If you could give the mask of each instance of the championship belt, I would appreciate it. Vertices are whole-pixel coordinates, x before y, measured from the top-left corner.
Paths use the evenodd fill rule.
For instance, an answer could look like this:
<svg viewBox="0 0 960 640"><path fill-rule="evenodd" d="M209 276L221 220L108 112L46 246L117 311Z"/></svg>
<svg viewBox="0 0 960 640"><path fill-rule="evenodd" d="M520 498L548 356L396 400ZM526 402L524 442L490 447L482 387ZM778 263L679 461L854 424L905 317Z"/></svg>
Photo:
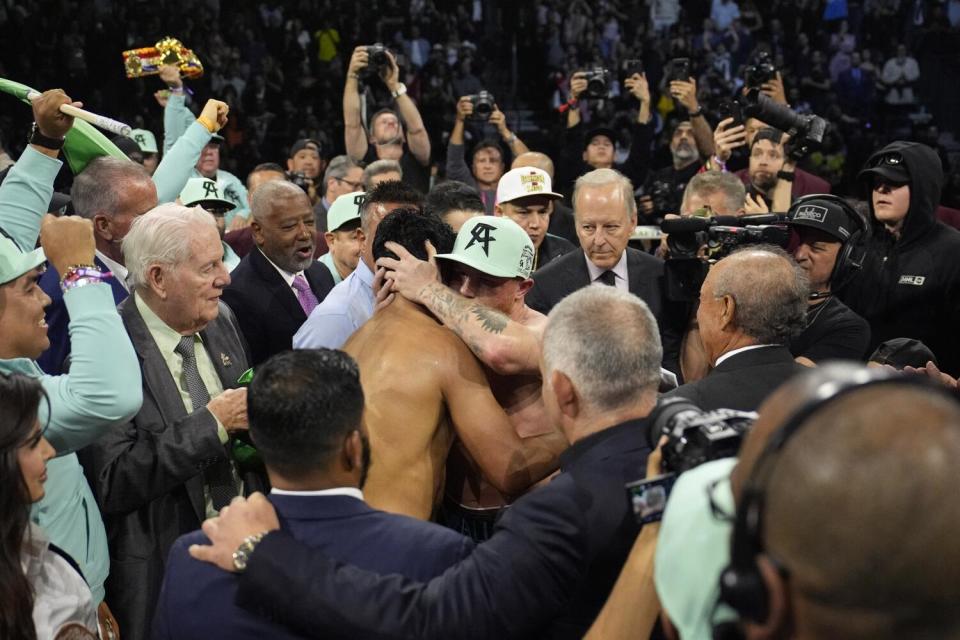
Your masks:
<svg viewBox="0 0 960 640"><path fill-rule="evenodd" d="M191 78L197 78L203 75L203 66L194 52L186 47L178 40L170 36L157 42L155 46L129 50L122 52L127 78L134 78L158 74L161 65L177 65L184 76Z"/></svg>

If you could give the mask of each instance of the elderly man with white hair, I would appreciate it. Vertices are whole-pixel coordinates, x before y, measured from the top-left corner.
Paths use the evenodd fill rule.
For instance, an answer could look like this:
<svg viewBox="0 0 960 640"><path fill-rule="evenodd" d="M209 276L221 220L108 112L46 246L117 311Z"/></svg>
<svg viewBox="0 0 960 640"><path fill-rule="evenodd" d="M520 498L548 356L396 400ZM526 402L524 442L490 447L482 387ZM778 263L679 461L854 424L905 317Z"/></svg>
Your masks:
<svg viewBox="0 0 960 640"><path fill-rule="evenodd" d="M134 293L119 306L122 320L139 358L143 376L143 407L130 422L111 431L90 448L87 467L109 534L112 568L106 590L125 638L147 638L169 548L178 536L198 528L203 519L214 514L245 488L259 488L254 474L241 477L233 457L235 434L247 431L246 390L233 388L249 365L234 316L220 300L223 289L230 281L215 220L202 209L166 203L136 219L122 245Z"/></svg>

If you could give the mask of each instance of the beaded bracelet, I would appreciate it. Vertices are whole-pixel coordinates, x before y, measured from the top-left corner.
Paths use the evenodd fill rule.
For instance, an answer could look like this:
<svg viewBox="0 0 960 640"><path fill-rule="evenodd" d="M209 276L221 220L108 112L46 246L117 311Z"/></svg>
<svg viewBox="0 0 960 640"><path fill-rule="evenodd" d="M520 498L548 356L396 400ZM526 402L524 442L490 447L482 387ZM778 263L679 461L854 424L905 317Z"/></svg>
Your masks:
<svg viewBox="0 0 960 640"><path fill-rule="evenodd" d="M101 282L106 278L113 276L112 272L101 272L96 266L70 266L61 279L60 284L61 292L65 292L71 289Z"/></svg>

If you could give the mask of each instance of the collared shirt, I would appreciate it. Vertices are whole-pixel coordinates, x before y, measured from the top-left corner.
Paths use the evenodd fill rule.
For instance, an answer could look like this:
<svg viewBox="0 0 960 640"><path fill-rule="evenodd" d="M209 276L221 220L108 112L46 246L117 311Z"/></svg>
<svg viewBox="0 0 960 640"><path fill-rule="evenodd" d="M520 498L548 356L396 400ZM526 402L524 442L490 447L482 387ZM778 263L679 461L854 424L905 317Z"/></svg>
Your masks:
<svg viewBox="0 0 960 640"><path fill-rule="evenodd" d="M748 345L750 346L743 347L726 352L717 358L714 368L720 365L724 361L737 354L751 350L770 347L780 346L782 345Z"/></svg>
<svg viewBox="0 0 960 640"><path fill-rule="evenodd" d="M335 285L343 281L343 279L337 268L331 251L327 253L322 255L318 260L327 267L333 278Z"/></svg>
<svg viewBox="0 0 960 640"><path fill-rule="evenodd" d="M342 347L353 333L374 314L375 296L372 288L374 275L365 262L361 259L356 270L332 289L326 297L311 313L305 322L293 337L293 346L297 349L329 348L338 349Z"/></svg>
<svg viewBox="0 0 960 640"><path fill-rule="evenodd" d="M114 278L128 291L130 290L127 281L129 270L123 265L108 257L98 250L94 253L113 274Z"/></svg>
<svg viewBox="0 0 960 640"><path fill-rule="evenodd" d="M279 267L263 253L261 249L257 246L256 250L261 252L261 254L281 276L295 296L298 292L293 287L293 283L296 276L304 276L304 271L302 270L295 273L291 273Z"/></svg>
<svg viewBox="0 0 960 640"><path fill-rule="evenodd" d="M620 259L614 267L610 269L615 275L615 286L619 291L629 292L629 283L627 265L627 253L624 249ZM595 285L608 286L598 279L607 271L598 267L588 258L585 252L584 256L590 277L591 283Z"/></svg>
<svg viewBox="0 0 960 640"><path fill-rule="evenodd" d="M271 489L271 494L289 496L317 497L318 496L343 496L352 497L364 502L363 492L359 489L354 487L339 487L325 490L297 491L279 489L275 487Z"/></svg>

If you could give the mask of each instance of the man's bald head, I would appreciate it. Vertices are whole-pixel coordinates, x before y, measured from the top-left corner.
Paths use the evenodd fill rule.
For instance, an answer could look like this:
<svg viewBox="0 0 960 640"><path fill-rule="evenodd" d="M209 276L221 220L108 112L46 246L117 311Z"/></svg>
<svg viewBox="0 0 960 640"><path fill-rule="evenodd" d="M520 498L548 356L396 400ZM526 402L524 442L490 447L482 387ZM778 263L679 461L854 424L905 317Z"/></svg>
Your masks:
<svg viewBox="0 0 960 640"><path fill-rule="evenodd" d="M765 494L762 536L765 552L783 565L792 623L799 637L888 638L911 637L943 638L960 636L960 614L954 604L960 597L960 547L952 541L960 524L960 505L950 498L960 482L960 404L933 390L908 384L891 383L854 390L819 410L803 423L763 473L769 476L761 482ZM760 408L760 418L744 444L733 479L737 497L771 436L825 379L813 371L785 385Z"/></svg>
<svg viewBox="0 0 960 640"><path fill-rule="evenodd" d="M253 219L263 222L280 200L303 200L309 204L309 199L306 193L301 188L289 181L273 180L262 183L256 191L251 201L251 214Z"/></svg>
<svg viewBox="0 0 960 640"><path fill-rule="evenodd" d="M806 312L809 286L806 275L782 249L772 246L756 246L738 250L720 261L711 268L701 288L700 303L697 314L702 339L707 356L711 362L730 350L753 344L768 345L785 344L789 338L802 330Z"/></svg>
<svg viewBox="0 0 960 640"><path fill-rule="evenodd" d="M554 164L550 157L543 153L529 151L519 155L512 161L511 169L526 167L533 167L541 169L549 175L552 181L554 174Z"/></svg>

